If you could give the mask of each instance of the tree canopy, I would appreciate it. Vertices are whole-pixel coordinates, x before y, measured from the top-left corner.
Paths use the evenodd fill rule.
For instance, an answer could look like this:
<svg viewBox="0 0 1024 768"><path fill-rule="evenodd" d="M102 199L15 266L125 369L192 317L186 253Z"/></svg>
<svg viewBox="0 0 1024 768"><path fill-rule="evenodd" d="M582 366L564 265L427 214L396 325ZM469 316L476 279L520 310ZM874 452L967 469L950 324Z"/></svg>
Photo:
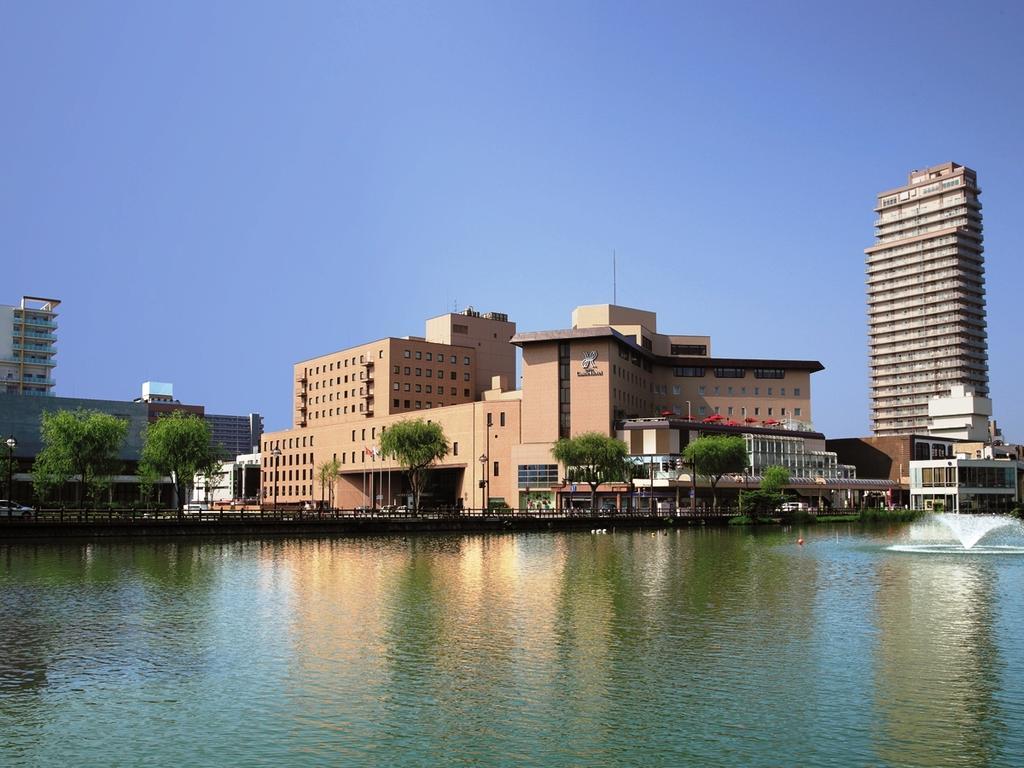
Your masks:
<svg viewBox="0 0 1024 768"><path fill-rule="evenodd" d="M175 412L160 418L146 429L140 465L140 477L155 472L161 475L170 475L175 484L176 506L180 506L187 501L186 490L191 488L197 473L215 471L219 458L216 450L211 446L210 429L205 420L193 414Z"/></svg>
<svg viewBox="0 0 1024 768"><path fill-rule="evenodd" d="M325 488L326 490L326 499L328 508L333 508L334 483L341 469L341 465L337 458L335 457L320 464L317 468L317 478L320 482L321 488L321 502L323 503L325 499Z"/></svg>
<svg viewBox="0 0 1024 768"><path fill-rule="evenodd" d="M782 490L790 481L790 470L780 466L772 466L766 468L762 474L760 488L756 490L746 491L740 494L740 507L743 512L754 518L769 515L777 509L785 499Z"/></svg>
<svg viewBox="0 0 1024 768"><path fill-rule="evenodd" d="M748 465L747 451L744 439L737 435L706 435L698 438L685 447L683 454L684 459L694 467L695 474L707 476L711 482L714 506L717 507L717 485L724 474L744 471Z"/></svg>
<svg viewBox="0 0 1024 768"><path fill-rule="evenodd" d="M591 489L591 510L596 509L596 494L598 486L604 482L621 481L630 476L631 467L627 467L628 448L622 441L598 432L587 432L571 438L562 438L552 448L552 456L565 467L567 478L573 481L587 483Z"/></svg>
<svg viewBox="0 0 1024 768"><path fill-rule="evenodd" d="M381 435L380 446L381 453L396 460L406 472L413 495L413 509L419 509L421 493L428 479L429 468L437 461L444 458L449 453L449 443L440 425L432 422L425 422L420 419L411 419L398 422L388 427Z"/></svg>
<svg viewBox="0 0 1024 768"><path fill-rule="evenodd" d="M74 411L63 410L43 412L41 419L41 432L43 447L33 463L33 480L38 495L43 496L55 486L76 478L76 505L95 500L96 491L104 486L111 475L116 474L121 467L118 456L127 435L128 421L113 415L90 410L81 409Z"/></svg>

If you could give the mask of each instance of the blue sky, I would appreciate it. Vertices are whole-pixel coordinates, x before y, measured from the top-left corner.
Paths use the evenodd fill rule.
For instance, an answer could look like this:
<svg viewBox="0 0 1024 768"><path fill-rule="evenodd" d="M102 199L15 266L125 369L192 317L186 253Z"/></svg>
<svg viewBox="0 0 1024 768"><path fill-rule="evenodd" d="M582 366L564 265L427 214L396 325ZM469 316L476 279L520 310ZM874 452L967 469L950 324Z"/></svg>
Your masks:
<svg viewBox="0 0 1024 768"><path fill-rule="evenodd" d="M815 425L834 437L868 433L864 248L871 244L874 194L904 183L909 170L954 159L978 170L985 218L991 381L997 416L1009 438L1024 440L1019 300L1022 277L1023 10L1013 3L377 3L29 3L0 0L0 71L5 117L0 123L0 303L29 294L62 298L57 394L130 399L146 379L174 382L177 396L221 413L263 412L270 430L290 424L293 362L381 336L422 333L423 319L459 305L507 312L523 331L567 327L572 306L611 300L611 252L618 252L618 303L656 310L664 332L712 334L716 354L820 359L827 368L813 382Z"/></svg>

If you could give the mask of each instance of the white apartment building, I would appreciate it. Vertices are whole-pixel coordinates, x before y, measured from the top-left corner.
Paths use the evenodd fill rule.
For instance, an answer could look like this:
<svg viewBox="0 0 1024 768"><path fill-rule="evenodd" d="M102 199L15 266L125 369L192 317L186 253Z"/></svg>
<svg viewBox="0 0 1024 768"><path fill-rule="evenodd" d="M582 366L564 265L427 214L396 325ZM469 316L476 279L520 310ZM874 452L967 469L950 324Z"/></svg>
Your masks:
<svg viewBox="0 0 1024 768"><path fill-rule="evenodd" d="M866 250L872 431L877 436L923 433L927 428L929 399L947 393L952 386L961 384L981 399L988 396L987 342L981 208L975 171L952 162L909 173L908 185L878 194L875 227L876 243Z"/></svg>

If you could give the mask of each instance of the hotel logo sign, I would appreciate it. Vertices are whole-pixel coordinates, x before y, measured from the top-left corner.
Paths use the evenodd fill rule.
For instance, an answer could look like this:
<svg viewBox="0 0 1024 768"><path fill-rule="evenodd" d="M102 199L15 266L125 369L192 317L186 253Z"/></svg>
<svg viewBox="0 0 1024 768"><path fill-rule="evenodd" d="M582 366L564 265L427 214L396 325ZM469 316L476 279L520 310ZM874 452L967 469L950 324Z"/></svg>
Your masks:
<svg viewBox="0 0 1024 768"><path fill-rule="evenodd" d="M597 366L598 351L595 350L584 353L581 362L582 370L577 372L577 376L599 376L603 375L603 371L599 370Z"/></svg>

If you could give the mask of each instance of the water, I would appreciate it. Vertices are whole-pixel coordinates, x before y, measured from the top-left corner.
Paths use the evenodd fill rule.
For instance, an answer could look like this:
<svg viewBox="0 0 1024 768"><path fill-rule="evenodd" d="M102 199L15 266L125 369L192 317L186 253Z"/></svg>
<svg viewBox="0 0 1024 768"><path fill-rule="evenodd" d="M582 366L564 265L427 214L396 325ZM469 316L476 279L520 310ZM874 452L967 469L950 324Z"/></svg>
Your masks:
<svg viewBox="0 0 1024 768"><path fill-rule="evenodd" d="M1008 516L996 515L942 513L929 515L910 527L906 542L893 545L891 549L905 552L963 554L997 554L1001 555L1024 554L1024 530L1018 520Z"/></svg>
<svg viewBox="0 0 1024 768"><path fill-rule="evenodd" d="M766 533L727 529L631 532L243 541L0 545L0 765L7 766L379 766L781 766L1012 766L1024 764L1024 557L896 553L887 548L908 535L906 525L860 533L853 526Z"/></svg>

